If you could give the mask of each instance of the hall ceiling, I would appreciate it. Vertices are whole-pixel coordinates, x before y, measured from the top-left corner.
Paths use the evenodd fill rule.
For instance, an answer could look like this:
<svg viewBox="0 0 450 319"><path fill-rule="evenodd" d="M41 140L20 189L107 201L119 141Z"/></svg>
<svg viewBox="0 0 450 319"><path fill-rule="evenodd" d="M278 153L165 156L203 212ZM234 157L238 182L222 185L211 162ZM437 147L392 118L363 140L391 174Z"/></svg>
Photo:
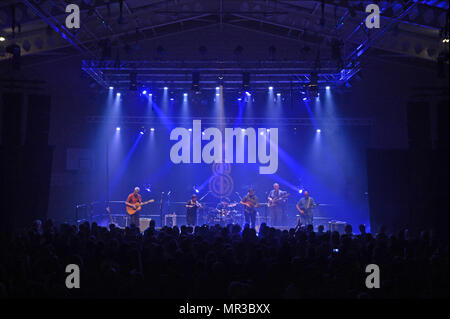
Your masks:
<svg viewBox="0 0 450 319"><path fill-rule="evenodd" d="M15 45L20 47L22 56L33 55L53 56L75 50L81 53L84 59L99 59L106 42L113 48L121 47L128 43L135 43L214 26L223 27L232 26L237 30L248 30L300 42L298 46L328 47L335 41L342 41L345 48L344 59L350 59L354 55L361 55L370 47L390 55L434 61L443 56L448 56L448 43L443 42L443 30L448 32L448 1L376 1L381 9L381 28L369 30L364 25L366 5L375 1L339 1L239 0L122 0L29 0L15 1L3 0L0 5L0 35L7 40L0 43L0 59L9 58L8 47ZM68 30L64 26L66 15L65 8L68 3L78 4L81 9L81 28ZM361 46L368 47L360 50Z"/></svg>

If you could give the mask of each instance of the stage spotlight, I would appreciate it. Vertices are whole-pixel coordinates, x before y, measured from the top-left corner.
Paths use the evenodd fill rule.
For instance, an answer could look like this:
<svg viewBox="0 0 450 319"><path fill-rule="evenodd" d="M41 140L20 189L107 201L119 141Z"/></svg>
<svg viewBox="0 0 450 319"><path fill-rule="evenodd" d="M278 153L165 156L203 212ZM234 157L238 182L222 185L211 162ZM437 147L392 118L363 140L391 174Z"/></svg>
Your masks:
<svg viewBox="0 0 450 319"><path fill-rule="evenodd" d="M216 93L216 96L220 96L220 93Z"/></svg>
<svg viewBox="0 0 450 319"><path fill-rule="evenodd" d="M147 94L151 97L152 97L152 93Z"/></svg>
<svg viewBox="0 0 450 319"><path fill-rule="evenodd" d="M199 190L195 184L193 187L193 189L195 193L199 193Z"/></svg>
<svg viewBox="0 0 450 319"><path fill-rule="evenodd" d="M267 129L267 132L270 132L270 129Z"/></svg>
<svg viewBox="0 0 450 319"><path fill-rule="evenodd" d="M247 92L250 87L250 73L244 72L242 75L242 90Z"/></svg>
<svg viewBox="0 0 450 319"><path fill-rule="evenodd" d="M264 132L260 132L260 135L264 135Z"/></svg>
<svg viewBox="0 0 450 319"><path fill-rule="evenodd" d="M129 90L132 91L136 91L138 90L137 75L135 72L131 72L129 75L130 81L130 86Z"/></svg>
<svg viewBox="0 0 450 319"><path fill-rule="evenodd" d="M279 97L281 96L281 93L279 93L275 94Z"/></svg>
<svg viewBox="0 0 450 319"><path fill-rule="evenodd" d="M0 36L0 42L2 42L6 41L6 38L2 36Z"/></svg>
<svg viewBox="0 0 450 319"><path fill-rule="evenodd" d="M150 130L150 131L154 132L155 130L156 129L152 127Z"/></svg>
<svg viewBox="0 0 450 319"><path fill-rule="evenodd" d="M251 93L247 91L244 93L248 96L251 96Z"/></svg>
<svg viewBox="0 0 450 319"><path fill-rule="evenodd" d="M220 88L221 87L216 87L216 90L219 90Z"/></svg>
<svg viewBox="0 0 450 319"><path fill-rule="evenodd" d="M142 92L143 95L146 95L147 93L146 89L145 91L144 89Z"/></svg>
<svg viewBox="0 0 450 319"><path fill-rule="evenodd" d="M330 86L326 86L326 88L325 86L326 90L330 90Z"/></svg>
<svg viewBox="0 0 450 319"><path fill-rule="evenodd" d="M307 100L307 97L303 97L302 100L305 101Z"/></svg>
<svg viewBox="0 0 450 319"><path fill-rule="evenodd" d="M316 133L321 133L321 129L316 129Z"/></svg>
<svg viewBox="0 0 450 319"><path fill-rule="evenodd" d="M194 91L197 95L200 91L200 76L199 72L193 72L192 75L192 91Z"/></svg>
<svg viewBox="0 0 450 319"><path fill-rule="evenodd" d="M187 130L191 132L192 130L192 128L190 128Z"/></svg>
<svg viewBox="0 0 450 319"><path fill-rule="evenodd" d="M223 76L221 73L218 77L218 82L219 86L223 86L224 83Z"/></svg>
<svg viewBox="0 0 450 319"><path fill-rule="evenodd" d="M243 132L247 131L243 128L240 130Z"/></svg>
<svg viewBox="0 0 450 319"><path fill-rule="evenodd" d="M174 101L174 100L173 96L171 99L170 97L170 101Z"/></svg>
<svg viewBox="0 0 450 319"><path fill-rule="evenodd" d="M110 85L109 90L113 90L114 88L115 87L111 86Z"/></svg>
<svg viewBox="0 0 450 319"><path fill-rule="evenodd" d="M242 101L242 97L241 99L240 97L236 100L241 101Z"/></svg>
<svg viewBox="0 0 450 319"><path fill-rule="evenodd" d="M301 194L303 193L303 189L299 189L298 191L300 195Z"/></svg>
<svg viewBox="0 0 450 319"><path fill-rule="evenodd" d="M140 129L140 134L143 135L145 134L143 133L145 133L143 129L141 131Z"/></svg>
<svg viewBox="0 0 450 319"><path fill-rule="evenodd" d="M188 93L184 93L183 96L186 97L188 96Z"/></svg>
<svg viewBox="0 0 450 319"><path fill-rule="evenodd" d="M120 127L116 127L116 131L120 131L122 129Z"/></svg>
<svg viewBox="0 0 450 319"><path fill-rule="evenodd" d="M273 86L269 86L268 88L271 92L273 90Z"/></svg>
<svg viewBox="0 0 450 319"><path fill-rule="evenodd" d="M117 97L120 97L121 95L120 91L119 93L118 91L116 94Z"/></svg>
<svg viewBox="0 0 450 319"><path fill-rule="evenodd" d="M168 89L167 85L165 88L164 86L164 90L168 90Z"/></svg>

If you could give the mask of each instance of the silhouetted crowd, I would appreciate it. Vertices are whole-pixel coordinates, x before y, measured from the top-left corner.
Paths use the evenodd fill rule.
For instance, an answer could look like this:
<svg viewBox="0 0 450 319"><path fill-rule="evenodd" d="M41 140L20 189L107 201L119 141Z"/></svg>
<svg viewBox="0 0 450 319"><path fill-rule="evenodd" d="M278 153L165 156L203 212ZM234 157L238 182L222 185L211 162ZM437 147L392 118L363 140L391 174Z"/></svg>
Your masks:
<svg viewBox="0 0 450 319"><path fill-rule="evenodd" d="M316 233L311 226L281 231L262 224L258 233L247 226L243 229L237 225L219 226L177 227L156 229L153 221L145 232L141 233L133 226L122 229L110 224L109 228L87 223L77 226L65 224L56 227L50 219L42 223L37 220L29 230L16 234L11 242L1 244L0 273L0 297L35 297L178 298L345 298L429 298L448 297L448 250L447 241L441 242L428 231L416 236L409 235L407 230L402 230L395 234L388 234L382 229L376 236L366 232L364 226L360 225L358 234L354 234L349 224L344 234L325 232L322 225ZM70 264L77 264L80 269L80 289L68 289L65 282L68 275L65 267ZM366 266L370 264L377 264L380 270L380 289L366 287Z"/></svg>

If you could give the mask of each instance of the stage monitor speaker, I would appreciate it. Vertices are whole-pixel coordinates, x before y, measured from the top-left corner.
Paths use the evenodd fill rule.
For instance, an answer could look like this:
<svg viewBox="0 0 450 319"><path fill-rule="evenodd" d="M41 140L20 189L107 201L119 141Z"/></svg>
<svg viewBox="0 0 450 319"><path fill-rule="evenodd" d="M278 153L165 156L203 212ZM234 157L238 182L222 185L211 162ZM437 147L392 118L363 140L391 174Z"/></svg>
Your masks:
<svg viewBox="0 0 450 319"><path fill-rule="evenodd" d="M432 149L431 129L430 110L430 106L428 102L422 101L410 101L407 105L407 120L408 138L408 142L410 149Z"/></svg>
<svg viewBox="0 0 450 319"><path fill-rule="evenodd" d="M153 219L149 218L139 218L139 227L141 232L143 232L149 227L150 221Z"/></svg>
<svg viewBox="0 0 450 319"><path fill-rule="evenodd" d="M51 101L50 96L40 95L29 95L28 100L27 125L26 139L25 143L29 145L48 145L48 141L50 121L50 105Z"/></svg>
<svg viewBox="0 0 450 319"><path fill-rule="evenodd" d="M334 221L329 221L328 226L328 230L332 232L336 231L340 234L344 234L345 232L345 227L347 226L347 222L337 221L332 220Z"/></svg>

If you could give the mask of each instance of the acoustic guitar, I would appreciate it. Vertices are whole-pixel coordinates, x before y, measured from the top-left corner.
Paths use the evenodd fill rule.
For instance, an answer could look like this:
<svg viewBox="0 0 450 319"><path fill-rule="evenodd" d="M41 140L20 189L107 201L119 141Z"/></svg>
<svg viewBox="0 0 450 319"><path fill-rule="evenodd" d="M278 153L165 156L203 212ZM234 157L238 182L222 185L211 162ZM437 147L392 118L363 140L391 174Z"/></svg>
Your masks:
<svg viewBox="0 0 450 319"><path fill-rule="evenodd" d="M132 207L127 205L126 208L127 213L130 215L134 215L137 211L141 210L144 205L151 203L155 201L156 200L152 199L145 202L132 204L128 203L128 204L133 205L137 208Z"/></svg>

